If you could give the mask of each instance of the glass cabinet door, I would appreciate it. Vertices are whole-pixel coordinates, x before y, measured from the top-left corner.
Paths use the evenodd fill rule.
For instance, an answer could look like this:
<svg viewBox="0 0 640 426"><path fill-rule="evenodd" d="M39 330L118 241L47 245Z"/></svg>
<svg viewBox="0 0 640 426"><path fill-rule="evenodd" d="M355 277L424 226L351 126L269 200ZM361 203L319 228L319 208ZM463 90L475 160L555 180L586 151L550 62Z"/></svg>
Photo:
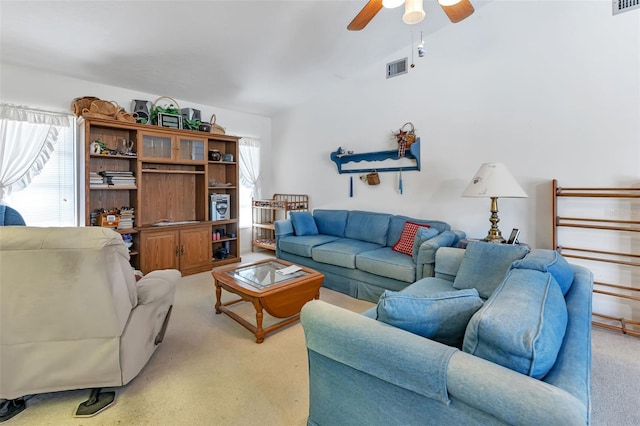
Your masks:
<svg viewBox="0 0 640 426"><path fill-rule="evenodd" d="M143 135L143 139L142 156L150 158L172 159L172 141L171 137L166 137L154 135Z"/></svg>
<svg viewBox="0 0 640 426"><path fill-rule="evenodd" d="M205 140L195 140L183 138L180 138L179 143L179 160L205 161Z"/></svg>

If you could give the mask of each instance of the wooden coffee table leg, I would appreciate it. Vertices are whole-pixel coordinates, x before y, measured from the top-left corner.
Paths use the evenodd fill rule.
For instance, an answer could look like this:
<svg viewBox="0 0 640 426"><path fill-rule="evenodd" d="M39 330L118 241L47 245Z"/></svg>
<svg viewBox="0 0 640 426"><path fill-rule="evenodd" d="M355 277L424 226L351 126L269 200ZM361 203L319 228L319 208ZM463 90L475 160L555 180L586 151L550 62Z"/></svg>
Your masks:
<svg viewBox="0 0 640 426"><path fill-rule="evenodd" d="M221 296L222 290L220 286L216 280L215 284L216 290L216 299L215 310L216 314L219 314L223 312L219 309L221 305Z"/></svg>
<svg viewBox="0 0 640 426"><path fill-rule="evenodd" d="M256 311L256 328L255 333L256 339L256 343L262 343L265 337L265 333L263 327L263 309L262 305L258 299L252 300Z"/></svg>

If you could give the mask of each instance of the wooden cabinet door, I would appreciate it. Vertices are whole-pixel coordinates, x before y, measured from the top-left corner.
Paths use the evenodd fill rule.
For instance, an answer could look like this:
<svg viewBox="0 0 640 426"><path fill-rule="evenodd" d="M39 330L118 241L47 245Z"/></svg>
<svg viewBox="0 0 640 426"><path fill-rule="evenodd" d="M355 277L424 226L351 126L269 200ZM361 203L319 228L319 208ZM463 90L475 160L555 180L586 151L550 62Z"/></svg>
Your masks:
<svg viewBox="0 0 640 426"><path fill-rule="evenodd" d="M167 269L179 269L179 233L176 229L162 232L141 232L140 244L141 246L141 271L146 274L154 270Z"/></svg>
<svg viewBox="0 0 640 426"><path fill-rule="evenodd" d="M184 229L180 231L180 269L185 270L204 267L209 269L212 265L211 242L211 226L199 227Z"/></svg>

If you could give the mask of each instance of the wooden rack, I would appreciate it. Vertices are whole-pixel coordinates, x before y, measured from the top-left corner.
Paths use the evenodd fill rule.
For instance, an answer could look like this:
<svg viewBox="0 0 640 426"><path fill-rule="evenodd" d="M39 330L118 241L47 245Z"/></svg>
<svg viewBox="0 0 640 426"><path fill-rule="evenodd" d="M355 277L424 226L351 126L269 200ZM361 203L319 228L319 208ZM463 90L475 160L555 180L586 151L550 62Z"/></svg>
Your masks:
<svg viewBox="0 0 640 426"><path fill-rule="evenodd" d="M619 267L640 267L640 255L636 253L600 250L580 247L572 247L560 245L558 241L558 227L576 228L609 232L636 233L640 232L640 221L587 217L564 217L558 215L558 199L565 197L611 199L634 199L640 201L640 188L608 188L580 187L564 188L559 186L555 178L552 182L553 236L553 244L555 249L565 257L579 259L589 262L598 262L602 264L615 265ZM632 283L628 285L600 282L596 278L594 285L594 293L625 300L634 305L636 309L640 309L640 288L634 287ZM593 325L612 330L620 331L625 334L640 337L640 321L593 312ZM605 323L595 317L610 322Z"/></svg>
<svg viewBox="0 0 640 426"><path fill-rule="evenodd" d="M275 250L275 228L274 224L276 220L288 218L291 211L309 211L309 199L308 195L298 194L274 194L273 198L269 199L252 199L252 252L257 248Z"/></svg>

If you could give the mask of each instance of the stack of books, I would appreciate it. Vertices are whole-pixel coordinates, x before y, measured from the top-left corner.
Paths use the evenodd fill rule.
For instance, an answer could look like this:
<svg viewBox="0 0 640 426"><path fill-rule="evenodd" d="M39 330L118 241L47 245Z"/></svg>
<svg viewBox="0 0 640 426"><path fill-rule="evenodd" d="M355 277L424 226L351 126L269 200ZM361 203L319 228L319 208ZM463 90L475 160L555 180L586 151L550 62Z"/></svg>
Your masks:
<svg viewBox="0 0 640 426"><path fill-rule="evenodd" d="M104 178L107 184L113 186L136 186L136 181L132 171L102 171L98 173Z"/></svg>
<svg viewBox="0 0 640 426"><path fill-rule="evenodd" d="M118 225L118 229L132 229L134 226L134 208L130 207L122 207L119 211L120 216L120 220Z"/></svg>
<svg viewBox="0 0 640 426"><path fill-rule="evenodd" d="M105 181L104 177L99 174L96 172L90 172L89 180L90 188L106 188L109 186L108 185Z"/></svg>

